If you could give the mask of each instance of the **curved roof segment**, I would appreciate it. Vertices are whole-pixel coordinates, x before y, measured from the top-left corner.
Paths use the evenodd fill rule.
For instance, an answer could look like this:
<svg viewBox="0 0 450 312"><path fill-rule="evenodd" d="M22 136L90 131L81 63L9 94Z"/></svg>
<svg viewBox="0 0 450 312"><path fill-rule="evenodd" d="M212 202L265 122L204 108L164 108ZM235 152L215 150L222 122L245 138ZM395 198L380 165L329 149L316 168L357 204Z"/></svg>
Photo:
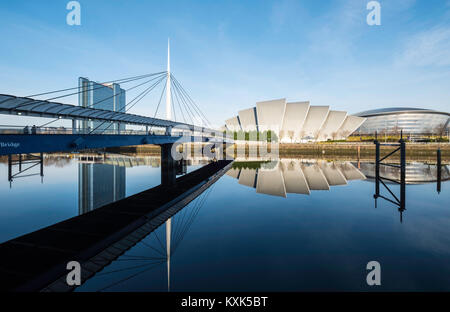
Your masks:
<svg viewBox="0 0 450 312"><path fill-rule="evenodd" d="M387 108L364 111L355 115L358 116L368 118L361 126L358 131L365 134L372 134L377 132L390 133L398 133L400 130L407 134L413 134L417 135L424 134L441 134L447 130L450 124L450 113L428 109L416 108L397 107L393 108Z"/></svg>
<svg viewBox="0 0 450 312"><path fill-rule="evenodd" d="M256 103L257 116L258 122L259 131L272 130L278 133L281 128L283 123L283 119L285 115L286 103L286 99L278 99L280 100L265 101Z"/></svg>
<svg viewBox="0 0 450 312"><path fill-rule="evenodd" d="M354 132L355 131L364 123L366 119L356 116L349 115L351 116L347 116L347 117L341 127L339 128L338 133L338 139L344 139Z"/></svg>
<svg viewBox="0 0 450 312"><path fill-rule="evenodd" d="M238 131L242 130L240 123L239 117L236 116L231 118L227 120L226 121L226 126L228 130L233 131Z"/></svg>
<svg viewBox="0 0 450 312"><path fill-rule="evenodd" d="M330 111L326 120L323 126L320 131L319 136L319 140L324 141L328 139L336 139L338 134L338 131L342 126L347 116L347 112L343 111Z"/></svg>
<svg viewBox="0 0 450 312"><path fill-rule="evenodd" d="M287 103L286 105L285 116L290 116L283 119L283 123L282 130L286 136L293 136L300 139L300 133L302 129L310 108L310 102L295 102L293 103Z"/></svg>
<svg viewBox="0 0 450 312"><path fill-rule="evenodd" d="M329 106L311 106L308 115L303 126L302 133L303 131L303 137L312 138L317 138L323 125L327 118L329 113Z"/></svg>
<svg viewBox="0 0 450 312"><path fill-rule="evenodd" d="M239 111L239 119L241 126L244 131L253 131L257 130L256 112L256 108L252 108L248 109Z"/></svg>
<svg viewBox="0 0 450 312"><path fill-rule="evenodd" d="M346 137L358 129L365 120L365 118L354 116L348 116L346 111L330 111L330 106L311 106L309 102L288 102L284 99L277 99L279 100L265 101L256 103L256 107L239 111L239 116L226 120L226 126L229 131L243 131L248 132L256 130L262 132L269 130L274 131L282 143L295 143L307 141L321 141L341 139Z"/></svg>
<svg viewBox="0 0 450 312"><path fill-rule="evenodd" d="M366 117L378 115L394 114L405 113L424 113L445 114L449 116L450 116L450 113L437 111L435 110L419 108L398 107L394 107L392 108L387 108L377 109L365 111L355 114L355 116Z"/></svg>

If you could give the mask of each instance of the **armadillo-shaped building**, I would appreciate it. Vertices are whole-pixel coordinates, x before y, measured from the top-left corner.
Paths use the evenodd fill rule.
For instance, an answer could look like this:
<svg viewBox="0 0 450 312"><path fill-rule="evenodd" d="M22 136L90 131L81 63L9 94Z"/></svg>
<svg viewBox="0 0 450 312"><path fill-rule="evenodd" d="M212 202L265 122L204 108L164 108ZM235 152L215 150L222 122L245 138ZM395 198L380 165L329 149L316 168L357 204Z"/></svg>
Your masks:
<svg viewBox="0 0 450 312"><path fill-rule="evenodd" d="M274 132L282 143L295 143L311 141L317 141L338 140L345 139L360 127L367 118L349 115L344 111L340 111L330 110L330 106L311 106L309 102L287 102L286 99L279 99L268 101L258 102L255 107L239 111L237 116L226 120L225 128L229 131L238 131L250 132L255 131L262 132L270 130Z"/></svg>

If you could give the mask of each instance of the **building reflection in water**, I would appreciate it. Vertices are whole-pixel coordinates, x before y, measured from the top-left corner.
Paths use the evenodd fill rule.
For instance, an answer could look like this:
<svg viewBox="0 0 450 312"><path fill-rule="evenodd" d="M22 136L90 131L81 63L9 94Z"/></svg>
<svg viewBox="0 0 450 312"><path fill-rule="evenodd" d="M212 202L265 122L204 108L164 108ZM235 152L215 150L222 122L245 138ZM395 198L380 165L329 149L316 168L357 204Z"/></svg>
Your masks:
<svg viewBox="0 0 450 312"><path fill-rule="evenodd" d="M78 168L79 179L78 177L79 215L81 215L107 204L125 198L126 194L126 168L122 166L111 165L107 164L89 163L79 163Z"/></svg>
<svg viewBox="0 0 450 312"><path fill-rule="evenodd" d="M126 194L126 168L141 166L150 166L157 169L161 164L161 160L160 156L151 156L108 154L94 154L89 154L77 155L78 165L79 215L83 214L93 210L109 203L125 198ZM177 175L185 174L187 166L206 164L210 161L206 158L193 158L185 161L182 164L177 170Z"/></svg>
<svg viewBox="0 0 450 312"><path fill-rule="evenodd" d="M232 169L226 174L238 180L239 184L255 188L257 193L265 194L284 197L289 193L310 195L311 191L322 190L329 190L331 186L345 185L351 180L365 180L366 176L350 162L330 162L319 160L280 159L282 160L266 162L236 162Z"/></svg>
<svg viewBox="0 0 450 312"><path fill-rule="evenodd" d="M438 170L436 165L429 164L423 163L407 163L406 166L406 184L414 184L433 183L438 180ZM380 176L387 180L396 181L400 181L400 170L392 167L380 166ZM375 163L361 163L360 168L361 172L370 180L375 180ZM443 165L440 170L441 174L441 181L445 181L450 180L450 165Z"/></svg>

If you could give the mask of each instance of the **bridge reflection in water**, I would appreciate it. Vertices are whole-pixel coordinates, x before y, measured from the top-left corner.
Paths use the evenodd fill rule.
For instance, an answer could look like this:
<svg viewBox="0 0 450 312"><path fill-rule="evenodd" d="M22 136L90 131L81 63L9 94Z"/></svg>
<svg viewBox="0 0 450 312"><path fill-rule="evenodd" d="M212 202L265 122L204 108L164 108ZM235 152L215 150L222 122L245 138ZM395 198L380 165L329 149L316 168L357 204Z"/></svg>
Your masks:
<svg viewBox="0 0 450 312"><path fill-rule="evenodd" d="M158 252L158 256L131 257L131 260L141 260L167 264L167 276L170 280L170 260L205 201L210 187L231 167L231 161L221 161L213 162L187 174L187 161L180 161L173 167L179 176L174 184L163 184L140 193L125 198L126 166L133 166L133 161L126 162L131 157L120 155L114 156L106 155L79 155L74 158L79 158L79 216L64 221L26 235L21 236L0 244L0 252L4 255L0 261L0 277L4 282L0 289L26 291L69 291L75 289L66 284L66 264L71 261L79 261L82 268L82 282L87 281L141 240L145 241L155 236L161 248L151 247ZM190 159L189 163L208 163L206 159ZM32 266L24 266L23 261L31 258L35 259ZM158 235L157 230L165 227L166 237ZM162 163L156 158L146 160L156 161L155 166ZM108 162L123 164L122 166L104 164ZM147 263L138 267L147 267ZM46 155L47 160L53 156ZM194 202L184 209L190 202Z"/></svg>
<svg viewBox="0 0 450 312"><path fill-rule="evenodd" d="M54 235L66 235L77 232L81 241L94 239L114 223L110 216L117 214L120 219L128 218L144 209L146 221L139 227L125 235L121 234L119 239L115 243L103 244L96 254L91 253L81 261L86 274L83 278L84 283L79 290L115 290L128 280L154 269L162 270L167 276L167 286L170 290L170 265L173 257L199 212L206 202L214 184L224 173L236 179L237 183L255 189L257 193L285 197L289 194L299 194L308 195L315 191L328 190L333 187L345 185L354 180L373 181L373 164L344 161L334 161L303 159L283 159L271 161L263 161L256 159L244 161L238 159L228 171L229 165L211 180L205 174L200 183L189 184L192 193L185 194L176 202L167 202L163 208L158 208L148 215L149 206L162 207L160 201L168 201L160 197L152 197L157 201L142 198L120 199L126 197L126 168L143 165L157 167L162 164L159 156L133 156L110 154L78 154L70 156L78 159L79 179L79 212L83 222L83 229L76 227L75 220L62 222L47 229ZM414 163L407 166L406 180L412 183L435 182L437 175L436 166ZM30 243L39 248L56 247L57 240L33 240L33 233L17 239L0 247L8 249L17 246L32 248ZM65 277L54 280L39 290L55 291L74 290L65 283ZM14 260L10 252L1 262L0 266L7 265L14 265ZM208 159L188 159L189 164L206 164ZM443 179L449 179L449 166L444 166L441 171ZM58 156L45 154L46 161ZM182 165L176 170L182 173L187 171ZM97 216L92 221L87 217L92 213ZM381 173L389 178L390 170ZM118 201L123 204L111 205L107 204ZM77 252L69 259L77 259ZM38 289L36 288L20 288L16 289ZM161 194L162 189L154 193ZM65 249L65 253L74 251ZM45 277L44 270L41 277Z"/></svg>
<svg viewBox="0 0 450 312"><path fill-rule="evenodd" d="M107 269L94 275L103 279L109 275L114 275L113 281L97 290L105 291L131 278L136 277L166 263L167 269L167 287L170 291L170 269L171 259L206 201L213 188L212 187L193 200L193 204L186 207L170 218L165 221L164 225L157 228L139 242L149 249L142 255L124 255L114 261L114 265L121 268ZM126 197L126 168L149 165L160 168L161 160L160 156L143 156L139 157L123 155L107 154L85 154L78 156L79 168L78 182L79 190L79 216L102 206L116 201ZM206 164L210 162L207 158L198 157L191 159L185 160L177 174L186 174L186 164ZM58 289L56 284L45 289L50 291Z"/></svg>

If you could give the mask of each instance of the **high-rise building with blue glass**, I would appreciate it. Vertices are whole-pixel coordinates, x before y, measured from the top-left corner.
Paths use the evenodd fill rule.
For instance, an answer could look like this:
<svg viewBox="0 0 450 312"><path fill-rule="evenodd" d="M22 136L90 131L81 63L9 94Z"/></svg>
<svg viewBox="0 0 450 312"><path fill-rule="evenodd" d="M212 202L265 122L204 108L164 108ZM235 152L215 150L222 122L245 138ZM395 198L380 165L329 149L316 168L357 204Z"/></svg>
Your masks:
<svg viewBox="0 0 450 312"><path fill-rule="evenodd" d="M98 109L120 112L125 112L126 100L126 91L120 87L120 85L115 83L109 84L103 84L92 81L86 78L80 77L79 80L79 106ZM108 123L96 121L80 121L77 127L83 130L94 131L94 133L100 132L109 133L117 133L121 130L125 130L125 125L115 124L111 125Z"/></svg>

